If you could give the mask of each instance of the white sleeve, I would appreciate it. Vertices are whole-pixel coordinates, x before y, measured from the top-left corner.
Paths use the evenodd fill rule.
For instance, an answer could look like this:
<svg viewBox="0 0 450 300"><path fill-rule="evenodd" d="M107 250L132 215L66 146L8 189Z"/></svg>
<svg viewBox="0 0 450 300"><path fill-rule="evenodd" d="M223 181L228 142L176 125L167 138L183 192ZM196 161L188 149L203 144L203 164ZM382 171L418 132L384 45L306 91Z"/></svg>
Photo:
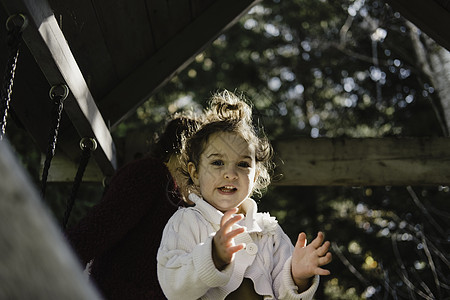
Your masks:
<svg viewBox="0 0 450 300"><path fill-rule="evenodd" d="M319 284L319 277L318 275L314 277L311 285L306 291L298 294L298 289L292 277L291 268L291 264L292 254L294 246L289 238L279 226L277 233L278 237L274 249L274 268L272 273L273 279L273 288L277 299L284 300L312 300Z"/></svg>
<svg viewBox="0 0 450 300"><path fill-rule="evenodd" d="M211 288L226 285L231 277L233 265L231 263L224 271L218 271L215 267L212 258L212 235L208 234L207 230L207 226L201 216L197 211L188 209L181 209L174 214L167 224L164 230L162 239L157 256L157 270L159 282L164 293L168 299L197 299L201 297Z"/></svg>
<svg viewBox="0 0 450 300"><path fill-rule="evenodd" d="M292 278L291 269L291 256L286 262L282 271L283 283L280 289L280 294L279 299L294 300L309 300L313 299L313 297L319 285L319 275L314 276L312 282L311 286L305 291L301 293L298 293L298 289Z"/></svg>

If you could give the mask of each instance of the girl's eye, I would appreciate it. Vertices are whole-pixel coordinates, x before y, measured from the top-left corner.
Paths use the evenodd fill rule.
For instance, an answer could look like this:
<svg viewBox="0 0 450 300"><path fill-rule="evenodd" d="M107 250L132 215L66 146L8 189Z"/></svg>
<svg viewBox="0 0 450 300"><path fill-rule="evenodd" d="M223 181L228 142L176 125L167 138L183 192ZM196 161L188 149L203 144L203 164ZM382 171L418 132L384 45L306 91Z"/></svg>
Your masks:
<svg viewBox="0 0 450 300"><path fill-rule="evenodd" d="M250 167L250 164L249 163L244 161L245 162L240 162L238 165L239 167L248 168Z"/></svg>
<svg viewBox="0 0 450 300"><path fill-rule="evenodd" d="M211 164L215 166L222 166L223 165L223 161L219 160L216 160L211 163Z"/></svg>

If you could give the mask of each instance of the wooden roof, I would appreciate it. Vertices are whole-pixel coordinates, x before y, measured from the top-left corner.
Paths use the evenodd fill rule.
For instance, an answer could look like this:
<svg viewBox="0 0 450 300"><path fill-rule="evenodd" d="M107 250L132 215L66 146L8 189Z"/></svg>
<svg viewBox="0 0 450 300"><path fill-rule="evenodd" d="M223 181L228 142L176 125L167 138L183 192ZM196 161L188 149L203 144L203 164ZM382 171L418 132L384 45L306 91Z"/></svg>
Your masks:
<svg viewBox="0 0 450 300"><path fill-rule="evenodd" d="M24 43L21 49L11 105L17 117L36 142L43 153L47 151L51 114L51 103L48 94L53 85L67 84L71 92L65 103L60 129L57 154L59 161L72 164L76 168L75 162L80 155L79 142L82 137L94 137L100 146L94 153L95 162L91 176L100 180L102 175L111 176L117 167L114 142L109 131L152 95L174 75L188 65L197 54L227 28L232 25L259 0L161 0L127 1L87 0L74 1L56 0L1 0L0 21L5 22L9 16L20 13L26 15L29 23L23 33ZM450 49L450 9L448 0L423 1L419 0L388 0L392 5L443 46ZM0 67L4 67L8 54L6 44L6 26L0 26ZM421 156L419 141L416 155ZM73 179L74 171L67 176Z"/></svg>
<svg viewBox="0 0 450 300"><path fill-rule="evenodd" d="M450 51L450 30L447 29L450 28L450 0L432 0L428 1L414 0L387 0L386 2L401 13L406 18L426 33L443 47Z"/></svg>
<svg viewBox="0 0 450 300"><path fill-rule="evenodd" d="M97 139L99 147L94 153L98 165L104 175L111 175L116 167L114 143L108 131L147 99L177 72L184 68L198 53L258 1L248 0L106 1L102 0L87 1L41 0L2 0L0 19L4 24L9 16L20 13L26 15L29 23L22 35L27 47L22 47L14 88L14 99L11 103L15 113L41 149L44 154L47 148L50 123L51 102L48 95L51 86L67 83L71 92L64 104L64 113L61 123L58 144L59 152L64 154L70 162L75 160L80 152L78 144L81 137L93 137ZM4 63L8 55L6 45L6 29L2 27L0 33L2 44L0 55Z"/></svg>

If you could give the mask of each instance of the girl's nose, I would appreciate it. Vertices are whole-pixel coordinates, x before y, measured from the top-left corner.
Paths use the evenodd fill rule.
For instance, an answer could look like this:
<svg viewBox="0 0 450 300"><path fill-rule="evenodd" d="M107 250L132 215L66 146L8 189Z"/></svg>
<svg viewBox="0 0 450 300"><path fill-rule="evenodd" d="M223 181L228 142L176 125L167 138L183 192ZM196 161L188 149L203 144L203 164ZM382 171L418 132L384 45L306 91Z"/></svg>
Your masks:
<svg viewBox="0 0 450 300"><path fill-rule="evenodd" d="M224 178L230 180L234 180L238 178L238 174L235 169L234 167L230 167L226 169L224 173Z"/></svg>

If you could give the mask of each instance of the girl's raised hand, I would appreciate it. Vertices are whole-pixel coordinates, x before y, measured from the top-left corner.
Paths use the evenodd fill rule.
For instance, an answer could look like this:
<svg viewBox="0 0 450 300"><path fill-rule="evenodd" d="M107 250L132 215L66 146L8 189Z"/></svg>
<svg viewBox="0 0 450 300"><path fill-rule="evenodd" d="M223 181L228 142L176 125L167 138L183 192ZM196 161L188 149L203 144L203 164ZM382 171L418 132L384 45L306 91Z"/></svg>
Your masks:
<svg viewBox="0 0 450 300"><path fill-rule="evenodd" d="M228 264L232 262L235 253L244 248L246 246L243 244L235 245L233 239L238 235L244 232L245 229L242 227L231 231L232 226L243 218L242 214L234 215L238 212L238 208L234 208L225 212L221 220L220 229L216 233L213 239L212 256L215 265L218 270L224 269Z"/></svg>
<svg viewBox="0 0 450 300"><path fill-rule="evenodd" d="M306 234L302 232L299 234L292 257L292 266L291 264L292 276L294 281L300 290L305 291L308 287L310 278L316 275L329 275L331 271L321 268L321 267L331 262L332 256L330 252L328 252L330 245L329 241L324 242L324 236L322 232L319 232L316 238L307 246Z"/></svg>

